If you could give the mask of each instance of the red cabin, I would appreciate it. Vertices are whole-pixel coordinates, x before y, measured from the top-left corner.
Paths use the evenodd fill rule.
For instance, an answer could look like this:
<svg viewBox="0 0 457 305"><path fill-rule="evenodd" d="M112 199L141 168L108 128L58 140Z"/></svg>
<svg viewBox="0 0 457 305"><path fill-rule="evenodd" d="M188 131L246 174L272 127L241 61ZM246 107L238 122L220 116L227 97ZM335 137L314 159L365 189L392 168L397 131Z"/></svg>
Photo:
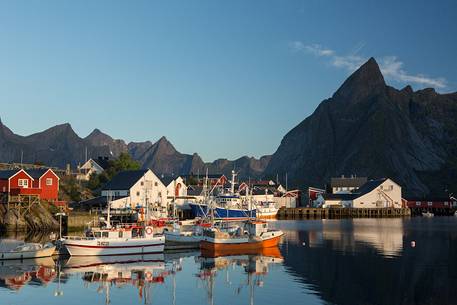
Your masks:
<svg viewBox="0 0 457 305"><path fill-rule="evenodd" d="M12 195L39 195L42 191L38 188L34 188L33 183L34 179L25 171L23 169L19 170L10 170L0 171L0 191L3 193L8 193Z"/></svg>
<svg viewBox="0 0 457 305"><path fill-rule="evenodd" d="M4 170L0 171L0 193L5 193L12 196L23 195L37 195L42 200L55 201L58 199L59 183L59 177L50 169L36 169L28 170L19 169L15 170Z"/></svg>
<svg viewBox="0 0 457 305"><path fill-rule="evenodd" d="M33 183L33 187L36 188L41 189L40 199L50 201L58 201L59 183L60 178L50 169L31 169L26 172L34 179Z"/></svg>

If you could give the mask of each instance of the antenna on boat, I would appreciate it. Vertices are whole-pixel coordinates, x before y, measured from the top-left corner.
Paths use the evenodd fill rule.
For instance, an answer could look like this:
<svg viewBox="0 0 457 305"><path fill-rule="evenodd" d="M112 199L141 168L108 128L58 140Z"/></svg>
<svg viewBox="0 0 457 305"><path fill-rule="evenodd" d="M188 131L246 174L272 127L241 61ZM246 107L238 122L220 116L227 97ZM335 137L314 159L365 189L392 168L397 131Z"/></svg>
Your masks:
<svg viewBox="0 0 457 305"><path fill-rule="evenodd" d="M110 209L112 197L112 191L110 190L107 195L107 219L106 224L107 228L111 228L110 213Z"/></svg>

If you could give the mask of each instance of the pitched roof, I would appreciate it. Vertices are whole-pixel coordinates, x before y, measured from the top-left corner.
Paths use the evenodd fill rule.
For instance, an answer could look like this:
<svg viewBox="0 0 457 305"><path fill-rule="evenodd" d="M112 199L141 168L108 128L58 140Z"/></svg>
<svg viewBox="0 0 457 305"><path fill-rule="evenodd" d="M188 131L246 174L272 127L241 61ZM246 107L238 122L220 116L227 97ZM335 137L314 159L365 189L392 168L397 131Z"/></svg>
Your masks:
<svg viewBox="0 0 457 305"><path fill-rule="evenodd" d="M387 178L383 178L381 179L371 180L362 185L357 191L356 194L359 196L366 194L372 191L382 184L384 182L388 179Z"/></svg>
<svg viewBox="0 0 457 305"><path fill-rule="evenodd" d="M35 179L38 179L46 173L49 169L48 169L42 168L44 169L27 169L26 172Z"/></svg>
<svg viewBox="0 0 457 305"><path fill-rule="evenodd" d="M109 166L110 165L110 161L109 158L105 157L98 157L97 159L93 160L95 162L101 167L106 170Z"/></svg>
<svg viewBox="0 0 457 305"><path fill-rule="evenodd" d="M321 194L325 200L352 200L358 197L359 196L358 194L348 193L334 193L336 194L328 193Z"/></svg>
<svg viewBox="0 0 457 305"><path fill-rule="evenodd" d="M83 206L90 207L97 206L106 207L107 205L108 200L107 196L100 196L94 198L82 201L79 202L78 205ZM111 198L111 201L114 201L120 199L128 197L126 196L115 196Z"/></svg>
<svg viewBox="0 0 457 305"><path fill-rule="evenodd" d="M16 169L14 170L0 170L0 179L8 179L13 176L20 171L20 169Z"/></svg>
<svg viewBox="0 0 457 305"><path fill-rule="evenodd" d="M167 187L171 182L177 178L178 177L168 176L160 176L159 178L163 184Z"/></svg>
<svg viewBox="0 0 457 305"><path fill-rule="evenodd" d="M112 180L107 183L103 188L103 190L128 190L144 176L148 170L149 169L143 169L141 170L131 170L119 172L117 175L112 178Z"/></svg>
<svg viewBox="0 0 457 305"><path fill-rule="evenodd" d="M367 181L367 177L340 177L338 178L331 178L331 187L360 187L366 183Z"/></svg>

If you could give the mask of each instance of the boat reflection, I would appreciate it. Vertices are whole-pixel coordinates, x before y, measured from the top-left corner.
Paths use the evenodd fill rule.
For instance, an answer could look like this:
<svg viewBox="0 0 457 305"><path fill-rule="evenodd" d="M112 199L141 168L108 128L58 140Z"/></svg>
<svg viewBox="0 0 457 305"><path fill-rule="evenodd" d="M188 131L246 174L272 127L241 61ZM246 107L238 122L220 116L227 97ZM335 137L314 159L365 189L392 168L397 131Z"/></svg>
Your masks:
<svg viewBox="0 0 457 305"><path fill-rule="evenodd" d="M82 279L84 283L84 287L89 289L95 287L97 292L105 292L105 304L111 303L110 296L110 291L111 287L121 288L129 285L137 288L139 299L144 300L145 304L151 304L151 290L153 285L164 283L164 278L171 273L165 269L164 254L149 254L147 255L109 256L74 256L70 257L63 267L63 271L67 276L78 275L82 275Z"/></svg>
<svg viewBox="0 0 457 305"><path fill-rule="evenodd" d="M46 258L42 258L18 260L8 260L0 261L0 287L6 288L15 291L19 291L26 285L46 286L56 278L57 274L53 258L47 257Z"/></svg>
<svg viewBox="0 0 457 305"><path fill-rule="evenodd" d="M235 287L235 294L239 295L245 285L249 290L249 303L254 305L254 291L255 287L263 287L264 283L264 277L268 274L270 265L283 263L283 258L278 247L272 247L263 249L244 251L216 252L212 251L208 252L202 250L202 255L196 259L200 264L200 272L196 275L202 282L207 292L207 296L208 304L214 304L214 297L215 281L218 273L225 272L225 283L230 286L233 284L229 278L229 271L240 268L247 274L246 282L242 282L239 286Z"/></svg>

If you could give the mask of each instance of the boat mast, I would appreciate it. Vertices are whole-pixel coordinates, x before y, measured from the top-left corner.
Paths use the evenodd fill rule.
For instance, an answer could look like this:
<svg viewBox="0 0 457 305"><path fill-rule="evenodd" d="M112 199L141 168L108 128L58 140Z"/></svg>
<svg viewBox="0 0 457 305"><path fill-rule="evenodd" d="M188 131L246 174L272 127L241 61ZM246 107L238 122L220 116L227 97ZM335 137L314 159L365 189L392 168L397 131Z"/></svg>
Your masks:
<svg viewBox="0 0 457 305"><path fill-rule="evenodd" d="M110 213L110 209L112 197L112 191L110 191L112 190L108 191L107 200L107 228L111 228Z"/></svg>
<svg viewBox="0 0 457 305"><path fill-rule="evenodd" d="M235 180L236 174L234 170L232 170L231 188L231 195L234 195L235 191Z"/></svg>

